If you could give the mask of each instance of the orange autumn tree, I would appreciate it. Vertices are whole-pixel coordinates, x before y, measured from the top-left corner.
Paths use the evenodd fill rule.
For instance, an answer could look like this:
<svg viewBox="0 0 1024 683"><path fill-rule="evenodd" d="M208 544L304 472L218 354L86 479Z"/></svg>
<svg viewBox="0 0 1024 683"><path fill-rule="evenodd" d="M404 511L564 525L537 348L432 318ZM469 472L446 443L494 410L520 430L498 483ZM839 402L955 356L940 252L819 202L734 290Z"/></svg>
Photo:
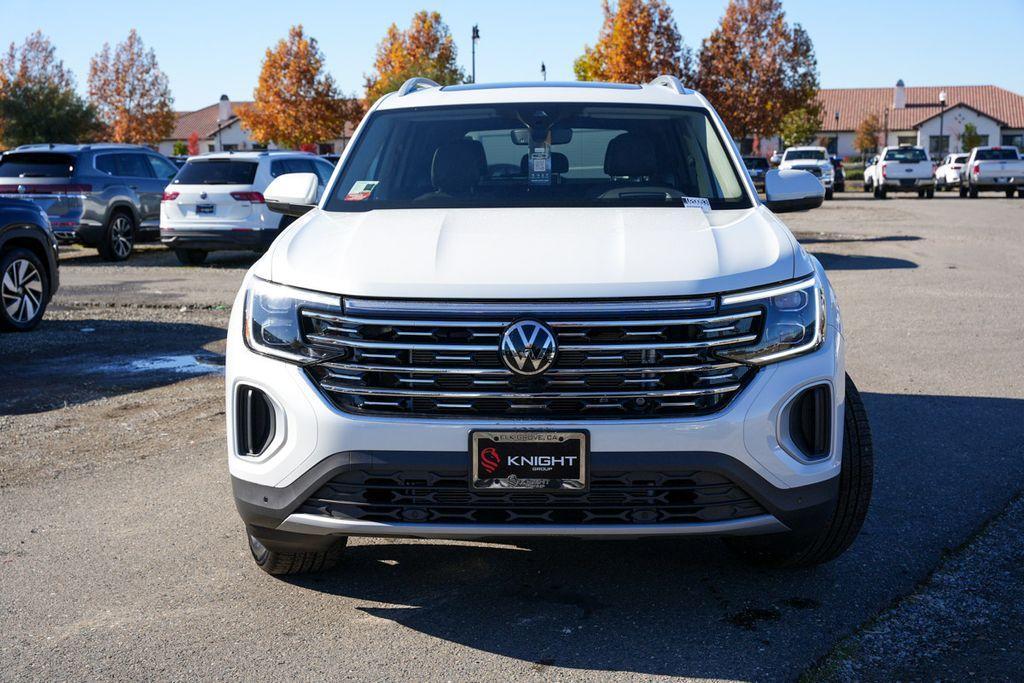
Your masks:
<svg viewBox="0 0 1024 683"><path fill-rule="evenodd" d="M790 25L786 23L780 0L731 0L719 25L702 43L698 63L696 86L715 106L733 136L738 140L748 136L768 136L777 133L786 114L802 108L816 115L819 109L814 101L818 88L817 64L811 39L799 24Z"/></svg>
<svg viewBox="0 0 1024 683"><path fill-rule="evenodd" d="M419 11L415 14L409 28L403 32L394 22L388 29L382 41L378 44L373 73L365 77L366 104L370 105L383 95L396 90L410 77L426 77L442 85L458 84L465 81L465 74L457 63L457 50L449 30L438 12Z"/></svg>
<svg viewBox="0 0 1024 683"><path fill-rule="evenodd" d="M675 75L688 82L691 77L691 52L683 44L670 7L664 0L620 0L613 6L607 0L603 0L604 22L595 46L585 46L583 54L574 62L574 71L578 80L632 83L645 83L662 74Z"/></svg>
<svg viewBox="0 0 1024 683"><path fill-rule="evenodd" d="M112 51L108 43L91 59L88 86L90 100L107 129L107 137L116 142L151 144L167 137L173 129L175 118L167 75L159 67L154 51L146 48L136 30L132 29L126 39Z"/></svg>
<svg viewBox="0 0 1024 683"><path fill-rule="evenodd" d="M325 70L325 59L315 38L306 35L301 24L290 28L288 37L266 50L252 106L237 109L239 117L254 139L263 144L273 142L282 147L295 149L341 136L346 122L353 116L351 100L342 98L332 76Z"/></svg>

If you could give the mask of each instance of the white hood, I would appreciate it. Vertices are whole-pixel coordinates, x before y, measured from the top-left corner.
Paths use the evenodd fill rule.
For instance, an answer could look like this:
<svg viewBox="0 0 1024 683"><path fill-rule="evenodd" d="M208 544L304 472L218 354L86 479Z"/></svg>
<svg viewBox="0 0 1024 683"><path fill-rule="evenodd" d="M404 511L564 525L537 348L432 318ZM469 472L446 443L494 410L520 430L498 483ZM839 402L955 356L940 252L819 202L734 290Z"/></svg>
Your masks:
<svg viewBox="0 0 1024 683"><path fill-rule="evenodd" d="M697 208L427 209L356 212L311 212L291 226L276 242L268 259L272 281L317 291L372 297L477 299L560 298L604 298L701 294L746 288L786 280L811 269L806 256L787 229L766 208L705 213Z"/></svg>

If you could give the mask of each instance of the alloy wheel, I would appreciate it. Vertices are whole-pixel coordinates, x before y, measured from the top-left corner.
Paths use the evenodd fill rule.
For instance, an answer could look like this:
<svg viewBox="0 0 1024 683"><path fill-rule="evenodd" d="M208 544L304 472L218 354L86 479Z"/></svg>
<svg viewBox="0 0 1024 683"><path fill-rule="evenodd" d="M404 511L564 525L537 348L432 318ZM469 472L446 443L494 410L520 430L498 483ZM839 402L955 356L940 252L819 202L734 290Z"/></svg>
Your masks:
<svg viewBox="0 0 1024 683"><path fill-rule="evenodd" d="M0 294L4 308L11 319L18 323L26 323L34 319L43 302L43 283L41 275L33 263L26 259L17 259L10 264L4 273L0 287Z"/></svg>
<svg viewBox="0 0 1024 683"><path fill-rule="evenodd" d="M132 224L129 218L123 215L115 216L111 225L111 233L110 237L112 250L119 259L125 259L130 255L133 245L133 237Z"/></svg>

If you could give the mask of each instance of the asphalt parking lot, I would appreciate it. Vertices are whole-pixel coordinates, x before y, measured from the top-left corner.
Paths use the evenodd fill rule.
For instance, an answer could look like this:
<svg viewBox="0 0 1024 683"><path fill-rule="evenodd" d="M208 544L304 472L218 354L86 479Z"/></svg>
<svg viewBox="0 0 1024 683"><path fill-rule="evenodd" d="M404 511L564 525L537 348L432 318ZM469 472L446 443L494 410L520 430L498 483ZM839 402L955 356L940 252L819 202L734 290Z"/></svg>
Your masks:
<svg viewBox="0 0 1024 683"><path fill-rule="evenodd" d="M813 570L773 572L740 566L717 540L606 542L558 541L522 546L420 541L352 540L344 565L334 573L282 581L264 574L251 562L233 505L225 462L221 363L230 302L253 256L215 254L206 266L185 268L159 247L144 248L125 265L104 264L91 250L71 249L62 254L62 289L38 332L0 337L0 666L1 678L90 679L97 678L565 680L682 677L723 679L876 678L1012 677L1021 667L1021 619L1006 612L1024 604L1021 576L1024 508L1016 499L1024 488L1024 200L991 195L969 201L944 192L932 200L903 198L880 201L849 192L815 211L783 217L807 248L822 260L839 294L848 338L850 373L863 392L875 438L876 476L874 504L858 542L836 562ZM972 600L922 615L905 610L939 605L922 597L951 586ZM982 642L965 634L988 629L995 635ZM927 619L943 621L944 630L923 628Z"/></svg>

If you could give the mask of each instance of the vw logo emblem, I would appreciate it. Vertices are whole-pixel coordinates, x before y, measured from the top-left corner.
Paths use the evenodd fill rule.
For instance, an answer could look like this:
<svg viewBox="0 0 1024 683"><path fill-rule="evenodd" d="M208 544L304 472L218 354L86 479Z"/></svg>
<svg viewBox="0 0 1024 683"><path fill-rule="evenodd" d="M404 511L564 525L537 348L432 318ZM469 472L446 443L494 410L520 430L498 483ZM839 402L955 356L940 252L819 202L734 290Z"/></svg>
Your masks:
<svg viewBox="0 0 1024 683"><path fill-rule="evenodd" d="M200 198L205 200L208 196L208 192L204 191L200 193Z"/></svg>
<svg viewBox="0 0 1024 683"><path fill-rule="evenodd" d="M537 375L550 368L556 358L557 346L555 334L545 324L531 320L521 320L506 328L501 339L499 353L504 364L517 375Z"/></svg>
<svg viewBox="0 0 1024 683"><path fill-rule="evenodd" d="M19 184L16 189L19 194L23 194L27 192L27 189L25 185L21 184Z"/></svg>

